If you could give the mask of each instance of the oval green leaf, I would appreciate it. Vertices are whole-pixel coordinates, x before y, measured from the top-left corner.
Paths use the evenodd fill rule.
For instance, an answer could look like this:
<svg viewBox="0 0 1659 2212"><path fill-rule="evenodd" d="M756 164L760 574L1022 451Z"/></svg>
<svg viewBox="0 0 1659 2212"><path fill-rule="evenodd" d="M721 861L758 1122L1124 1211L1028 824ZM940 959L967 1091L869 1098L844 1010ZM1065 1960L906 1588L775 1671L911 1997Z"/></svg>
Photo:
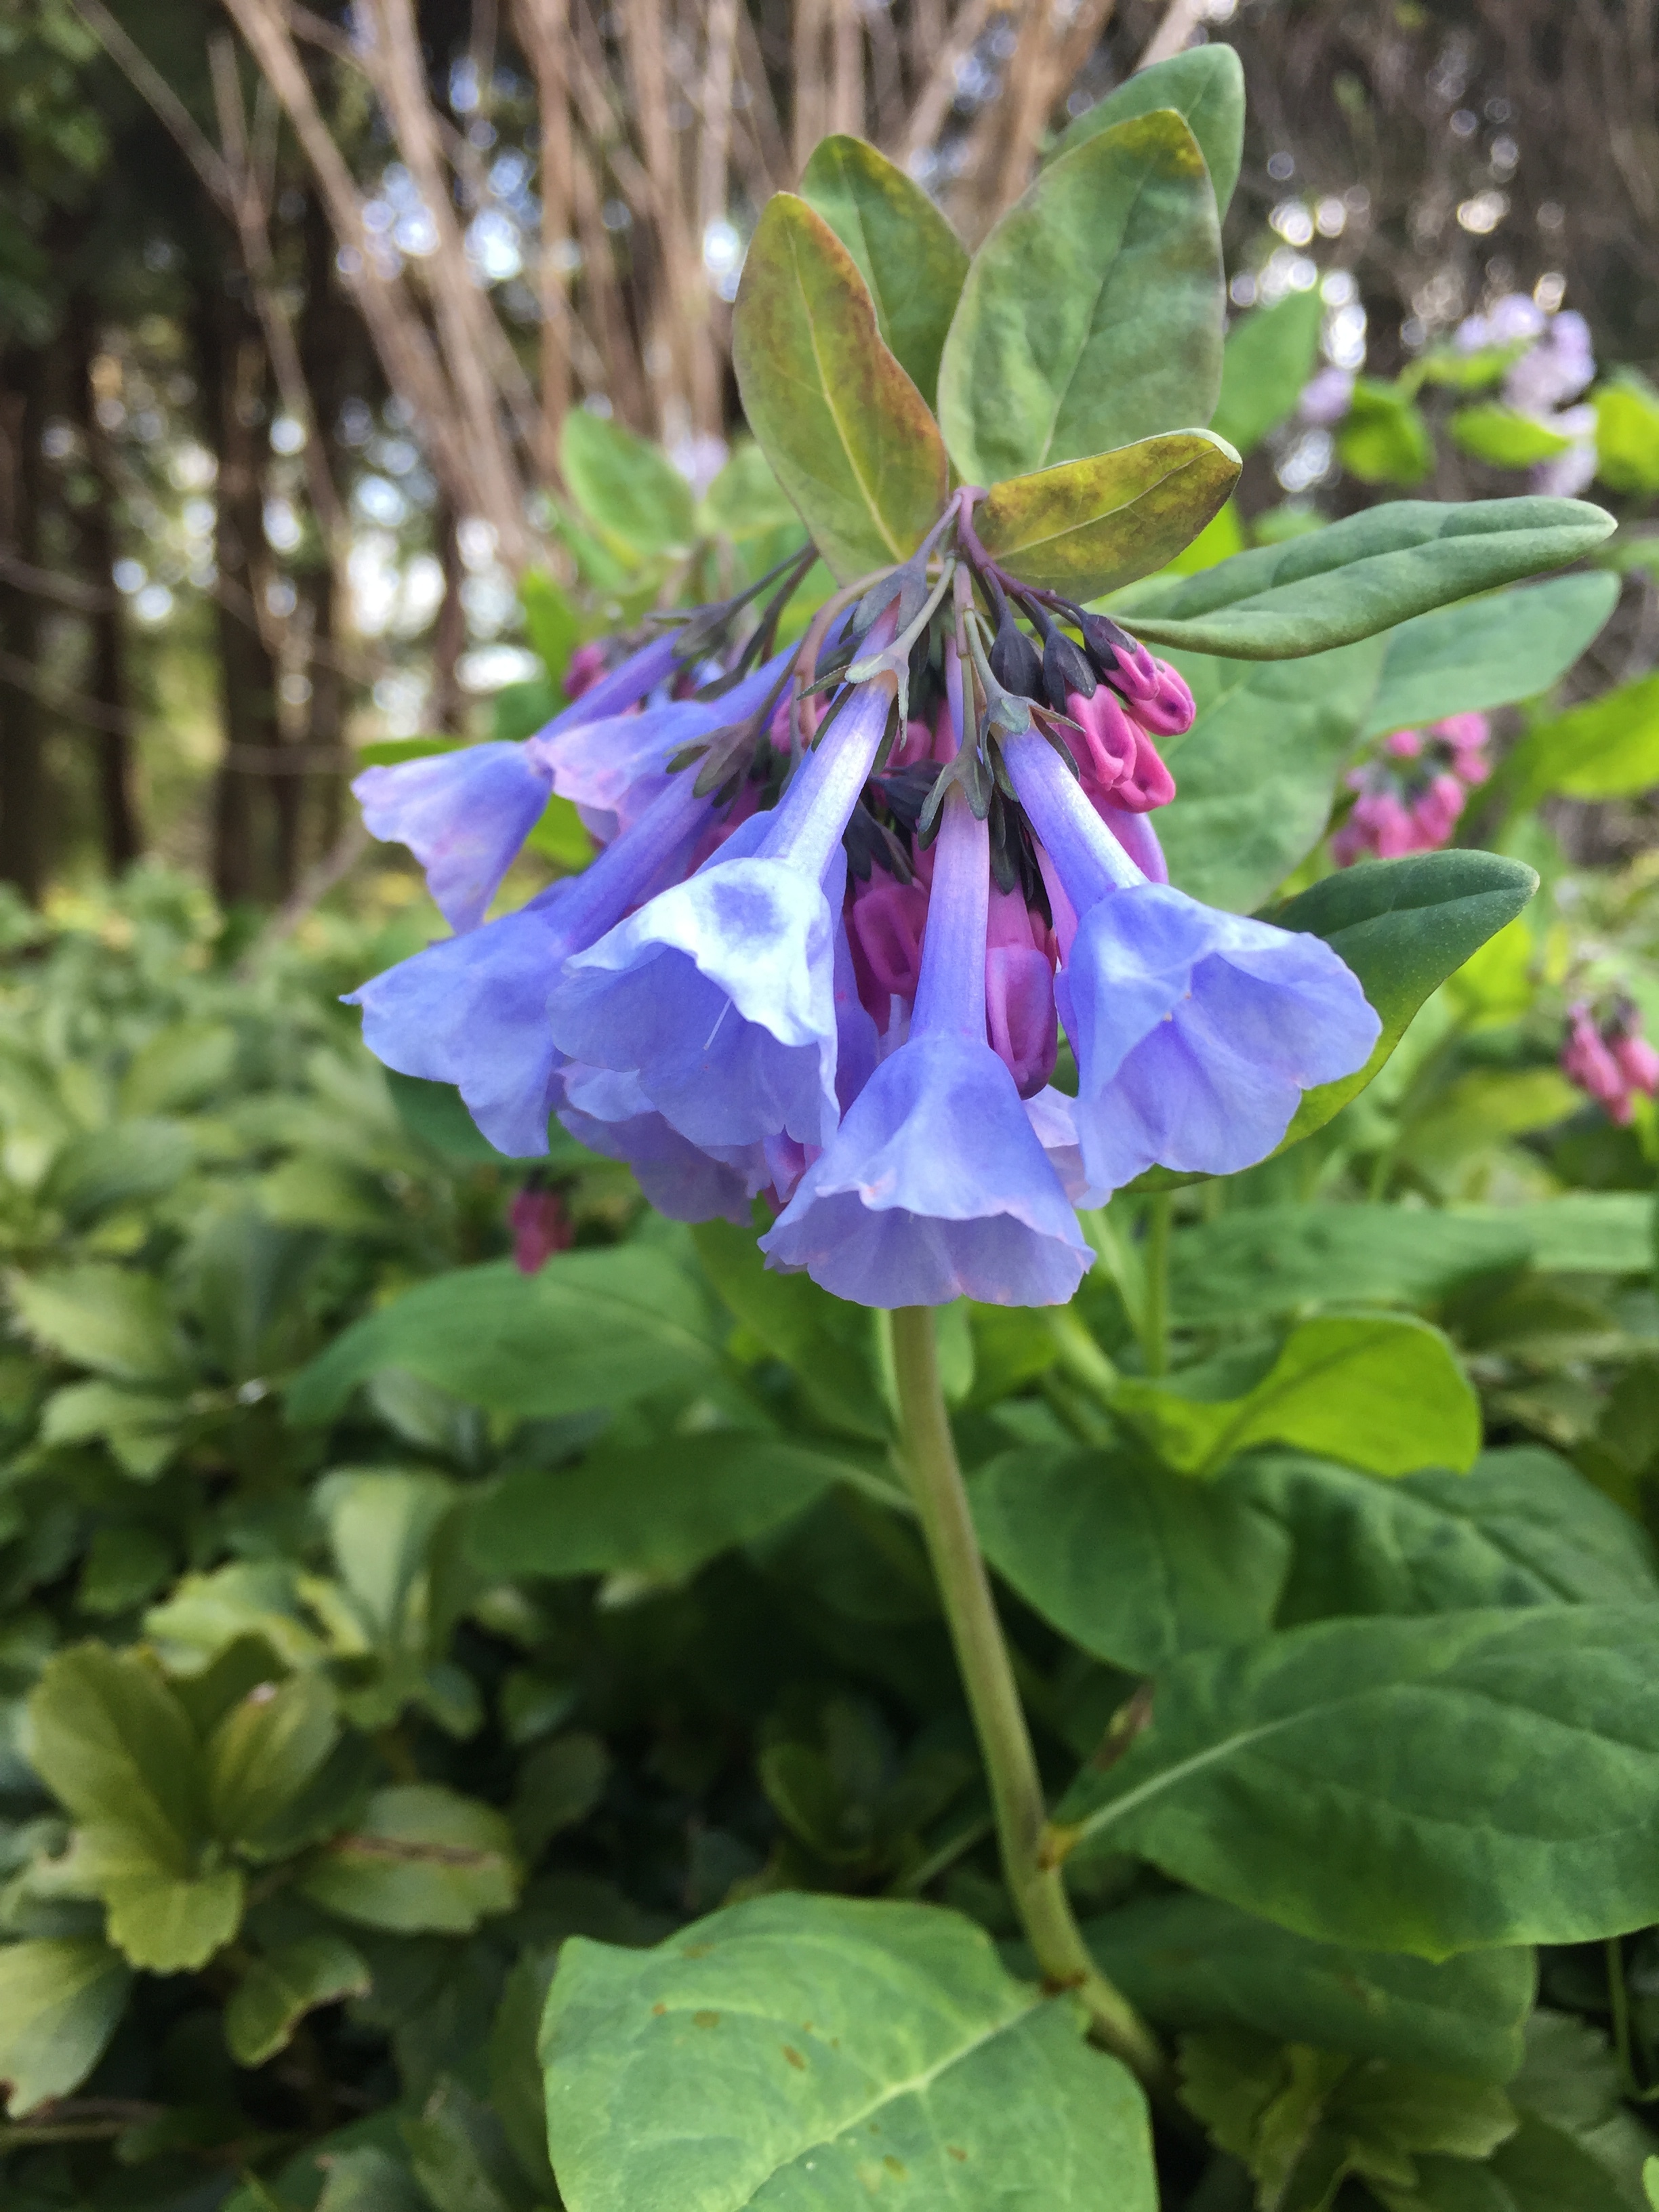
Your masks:
<svg viewBox="0 0 1659 2212"><path fill-rule="evenodd" d="M838 133L818 143L800 179L798 193L826 222L854 259L869 290L880 336L930 406L934 402L941 351L969 266L969 256L939 210L908 175L862 139Z"/></svg>
<svg viewBox="0 0 1659 2212"><path fill-rule="evenodd" d="M667 555L689 549L694 536L694 501L690 486L662 451L617 423L577 407L566 413L560 435L560 468L571 491L590 520L635 555Z"/></svg>
<svg viewBox="0 0 1659 2212"><path fill-rule="evenodd" d="M1659 1855L1654 1851L1655 1804L1659 1802L1659 1608L1649 1605L1544 1607L1326 1623L1277 1635L1249 1651L1189 1654L1158 1680L1150 1723L1110 1770L1085 1769L1060 1811L1092 1849L1133 1852L1194 1887L1312 1938L1442 1959L1468 1948L1600 1940L1659 1917Z"/></svg>
<svg viewBox="0 0 1659 2212"><path fill-rule="evenodd" d="M1243 68L1236 50L1223 41L1197 46L1139 70L1068 125L1048 159L1059 159L1106 129L1159 108L1173 109L1183 118L1204 155L1219 212L1224 216L1235 190L1241 165L1245 113L1245 88Z"/></svg>
<svg viewBox="0 0 1659 2212"><path fill-rule="evenodd" d="M1315 366L1325 304L1316 291L1290 293L1274 305L1253 310L1234 325L1224 343L1221 394L1211 427L1244 455L1253 451L1263 437L1291 413Z"/></svg>
<svg viewBox="0 0 1659 2212"><path fill-rule="evenodd" d="M872 301L855 261L823 218L794 194L777 193L767 204L747 254L733 321L733 362L749 425L831 568L842 582L908 556L936 520L947 493L948 464L938 428L919 390L879 336Z"/></svg>
<svg viewBox="0 0 1659 2212"><path fill-rule="evenodd" d="M1604 627L1619 597L1619 579L1603 571L1560 576L1538 585L1436 610L1399 626L1388 637L1382 678L1363 735L1372 736L1469 711L1482 711L1545 692L1565 673Z"/></svg>
<svg viewBox="0 0 1659 2212"><path fill-rule="evenodd" d="M1052 164L998 224L974 258L946 342L939 376L939 416L952 460L966 480L987 484L1210 419L1219 392L1223 290L1218 225L1207 171L1197 142L1178 114L1162 109L1109 128Z"/></svg>
<svg viewBox="0 0 1659 2212"><path fill-rule="evenodd" d="M747 1901L696 1922L653 1950L626 1950L574 1937L562 1948L542 2029L550 2150L563 2202L572 2212L865 2212L873 2202L993 2212L1027 2202L1053 2212L1153 2212L1157 2199L1145 2105L1127 2070L1084 2043L1078 2008L1006 1973L987 1935L965 1919L931 1906L785 1893Z"/></svg>
<svg viewBox="0 0 1659 2212"><path fill-rule="evenodd" d="M1659 784L1659 673L1639 677L1560 715L1534 724L1499 772L1511 805L1528 805L1549 793L1589 799L1631 796Z"/></svg>
<svg viewBox="0 0 1659 2212"><path fill-rule="evenodd" d="M19 2119L50 2099L67 2096L93 2071L123 2014L134 1979L124 1959L98 1937L16 1941L0 1947L0 2080L9 2086L9 2117Z"/></svg>
<svg viewBox="0 0 1659 2212"><path fill-rule="evenodd" d="M1146 601L1146 611L1127 611L1122 617L1150 642L1248 659L1294 658L1363 638L1452 601L1561 566L1592 551L1613 529L1613 519L1587 501L1529 497L1448 505L1425 501L1392 501L1279 546L1261 547L1232 557Z"/></svg>
<svg viewBox="0 0 1659 2212"><path fill-rule="evenodd" d="M1224 441L1202 430L1185 430L1141 441L1133 445L996 483L975 514L975 528L987 550L1021 580L1083 600L1139 579L1166 565L1194 538L1224 505L1240 473L1240 458Z"/></svg>

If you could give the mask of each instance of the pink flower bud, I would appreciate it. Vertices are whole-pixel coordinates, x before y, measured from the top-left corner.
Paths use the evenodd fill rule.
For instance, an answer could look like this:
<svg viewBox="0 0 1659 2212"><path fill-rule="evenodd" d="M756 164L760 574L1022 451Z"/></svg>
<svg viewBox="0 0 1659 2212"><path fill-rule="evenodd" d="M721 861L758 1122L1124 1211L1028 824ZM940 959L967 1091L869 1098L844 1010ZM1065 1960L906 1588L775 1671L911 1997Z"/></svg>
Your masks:
<svg viewBox="0 0 1659 2212"><path fill-rule="evenodd" d="M525 1275L536 1274L553 1255L570 1248L575 1232L559 1192L527 1184L516 1192L509 1206L508 1223L514 1233L514 1259L518 1270Z"/></svg>
<svg viewBox="0 0 1659 2212"><path fill-rule="evenodd" d="M577 647L565 671L562 687L568 699L573 702L593 685L605 672L604 647L599 641L592 641Z"/></svg>
<svg viewBox="0 0 1659 2212"><path fill-rule="evenodd" d="M1081 735L1061 732L1075 757L1084 785L1103 792L1112 790L1121 780L1133 771L1136 759L1139 734L1116 695L1103 684L1088 699L1077 691L1067 696L1066 711Z"/></svg>
<svg viewBox="0 0 1659 2212"><path fill-rule="evenodd" d="M1005 893L992 888L988 916L986 967L987 1033L991 1046L1010 1071L1023 1098L1032 1096L1046 1085L1056 1060L1058 1032L1053 981L1055 953L1050 932L1039 915L1030 913L1019 892Z"/></svg>
<svg viewBox="0 0 1659 2212"><path fill-rule="evenodd" d="M1611 1053L1627 1084L1651 1097L1659 1093L1659 1052L1633 1028L1624 1028L1609 1041Z"/></svg>
<svg viewBox="0 0 1659 2212"><path fill-rule="evenodd" d="M1423 752L1425 741L1421 733L1416 730L1407 728L1391 732L1383 741L1383 749L1393 757L1401 758L1414 758Z"/></svg>
<svg viewBox="0 0 1659 2212"><path fill-rule="evenodd" d="M1626 1076L1602 1037L1586 1006L1580 1002L1569 1010L1570 1030L1559 1061L1563 1072L1571 1082L1603 1106L1615 1121L1627 1123L1632 1113Z"/></svg>
<svg viewBox="0 0 1659 2212"><path fill-rule="evenodd" d="M1144 645L1136 645L1132 654L1119 652L1115 666L1110 672L1109 682L1121 693L1135 720L1150 734L1167 736L1182 733L1191 727L1196 710L1190 690L1176 671L1152 654Z"/></svg>
<svg viewBox="0 0 1659 2212"><path fill-rule="evenodd" d="M878 868L867 882L857 883L847 914L847 926L860 1001L884 1036L895 997L908 1002L914 1000L921 965L921 954L928 906L928 890L920 880L903 885Z"/></svg>

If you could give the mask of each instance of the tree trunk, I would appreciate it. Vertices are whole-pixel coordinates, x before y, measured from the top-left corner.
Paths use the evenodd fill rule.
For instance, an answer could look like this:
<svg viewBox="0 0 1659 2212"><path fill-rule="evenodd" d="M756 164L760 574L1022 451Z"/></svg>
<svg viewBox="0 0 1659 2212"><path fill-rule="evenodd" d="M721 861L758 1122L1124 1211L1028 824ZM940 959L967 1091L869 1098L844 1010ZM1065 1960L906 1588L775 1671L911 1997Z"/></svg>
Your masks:
<svg viewBox="0 0 1659 2212"><path fill-rule="evenodd" d="M459 550L455 514L447 501L441 501L434 520L438 553L443 573L445 587L434 629L431 717L434 730L455 735L464 732L465 702L456 672L466 637L465 614L461 595L465 573Z"/></svg>
<svg viewBox="0 0 1659 2212"><path fill-rule="evenodd" d="M258 325L243 303L210 277L198 284L195 321L207 427L218 461L215 544L218 583L217 622L222 724L226 744L214 795L211 872L216 894L226 904L271 897L280 890L280 866L271 808L261 804L270 788L270 763L280 737L276 710L276 669L259 627L258 595L263 585L262 422L268 366Z"/></svg>
<svg viewBox="0 0 1659 2212"><path fill-rule="evenodd" d="M313 414L313 434L331 447L342 407L364 368L362 322L341 297L333 281L335 243L321 196L313 191L308 197L304 223L305 301L297 333L301 367ZM347 685L338 657L344 547L325 544L321 562L302 579L301 590L309 611L309 661L307 672L311 686L306 740L313 750L338 750L344 739ZM319 851L331 850L341 831L345 778L332 769L318 770L303 781L316 800L314 833ZM336 467L335 482L340 484L343 472Z"/></svg>
<svg viewBox="0 0 1659 2212"><path fill-rule="evenodd" d="M33 690L17 679L38 670L40 637L40 600L16 579L0 575L0 879L10 884L31 903L38 903L46 877L41 707ZM46 362L43 351L18 349L0 362L0 548L14 562L38 567L43 471L41 447Z"/></svg>
<svg viewBox="0 0 1659 2212"><path fill-rule="evenodd" d="M135 798L123 606L110 581L116 555L114 518L115 488L106 434L96 416L91 367L97 349L95 313L91 301L82 294L71 303L69 331L72 404L96 489L94 498L77 515L78 562L84 578L105 596L88 617L91 651L85 691L110 717L91 734L95 752L100 832L106 866L113 878L137 859L143 845Z"/></svg>

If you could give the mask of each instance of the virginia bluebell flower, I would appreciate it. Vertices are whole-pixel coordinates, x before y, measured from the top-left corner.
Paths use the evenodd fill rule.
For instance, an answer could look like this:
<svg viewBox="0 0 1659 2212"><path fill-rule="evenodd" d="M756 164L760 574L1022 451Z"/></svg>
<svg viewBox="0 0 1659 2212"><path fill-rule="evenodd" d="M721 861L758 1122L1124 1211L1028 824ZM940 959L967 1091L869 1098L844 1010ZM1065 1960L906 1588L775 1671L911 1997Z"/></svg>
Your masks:
<svg viewBox="0 0 1659 2212"><path fill-rule="evenodd" d="M1305 1089L1352 1073L1365 1063L1381 1026L1352 972L1322 940L1207 908L1176 889L1148 881L1103 824L1054 747L1035 730L1008 739L1003 753L1020 803L1047 852L1079 921L1056 984L1060 1012L1079 1063L1077 1121L1084 1164L1091 1184L1114 1190L1154 1164L1182 1170L1228 1175L1265 1157L1280 1142Z"/></svg>
<svg viewBox="0 0 1659 2212"><path fill-rule="evenodd" d="M986 1040L985 968L989 866L988 832L957 790L944 805L920 981L908 1039L879 1064L761 1246L773 1265L806 1269L821 1285L845 1299L881 1308L940 1304L962 1295L998 1304L1049 1304L1068 1300L1093 1256L1027 1115L1011 1073Z"/></svg>
<svg viewBox="0 0 1659 2212"><path fill-rule="evenodd" d="M773 1170L761 1146L702 1151L678 1133L653 1108L631 1074L577 1066L567 1067L558 1119L566 1130L590 1150L629 1165L649 1203L670 1219L696 1222L721 1217L744 1226L750 1221L751 1199L773 1180Z"/></svg>

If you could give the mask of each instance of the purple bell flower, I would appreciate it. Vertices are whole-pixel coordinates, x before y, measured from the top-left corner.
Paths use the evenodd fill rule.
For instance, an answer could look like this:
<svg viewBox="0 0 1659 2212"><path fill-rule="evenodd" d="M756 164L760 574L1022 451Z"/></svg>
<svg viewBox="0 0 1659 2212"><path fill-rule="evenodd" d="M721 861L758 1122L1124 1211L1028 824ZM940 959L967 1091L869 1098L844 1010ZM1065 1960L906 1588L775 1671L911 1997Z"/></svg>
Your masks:
<svg viewBox="0 0 1659 2212"><path fill-rule="evenodd" d="M551 774L526 744L496 741L366 770L350 786L362 809L365 825L376 839L405 843L422 863L432 897L453 928L464 933L476 928L546 803L552 787Z"/></svg>
<svg viewBox="0 0 1659 2212"><path fill-rule="evenodd" d="M604 851L584 872L556 884L520 911L428 948L371 980L345 1000L363 1007L365 1042L383 1064L410 1076L454 1085L488 1141L512 1158L539 1157L546 1152L548 1116L558 1097L562 1060L547 1024L547 1003L567 955L594 941L684 857L709 817L710 801L696 798L690 776L676 777L630 833Z"/></svg>
<svg viewBox="0 0 1659 2212"><path fill-rule="evenodd" d="M835 1296L877 1308L941 1304L963 1294L994 1304L1049 1304L1068 1300L1093 1258L1006 1066L986 1040L985 963L989 876L988 831L957 790L943 808L919 988L908 1039L876 1067L826 1150L805 1170L788 1206L760 1244L774 1267L805 1270Z"/></svg>
<svg viewBox="0 0 1659 2212"><path fill-rule="evenodd" d="M678 1133L650 1104L631 1074L574 1066L565 1069L564 1103L557 1117L568 1133L591 1150L629 1165L647 1201L667 1218L696 1223L720 1217L745 1227L750 1219L750 1200L771 1179L772 1172L760 1146L703 1152Z"/></svg>
<svg viewBox="0 0 1659 2212"><path fill-rule="evenodd" d="M1004 757L1018 796L1079 919L1056 984L1057 1003L1079 1066L1077 1123L1085 1170L1092 1186L1115 1190L1154 1164L1188 1172L1231 1174L1263 1158L1280 1143L1305 1089L1355 1073L1370 1054L1381 1025L1352 973L1322 940L1208 908L1171 887L1148 881L1104 826L1054 750L1034 732L1007 741Z"/></svg>
<svg viewBox="0 0 1659 2212"><path fill-rule="evenodd" d="M783 1131L803 1143L824 1144L838 1122L836 939L845 866L841 835L871 769L888 720L891 679L860 685L798 770L778 808L752 818L691 878L669 888L570 961L549 1006L552 1036L571 1059L637 1074L643 1092L682 1133L701 1146L750 1145Z"/></svg>
<svg viewBox="0 0 1659 2212"><path fill-rule="evenodd" d="M675 640L672 634L645 647L598 681L527 743L493 742L364 770L351 785L371 835L382 841L404 842L422 865L431 896L457 933L476 929L556 786L549 752L565 734L635 705L674 670Z"/></svg>

